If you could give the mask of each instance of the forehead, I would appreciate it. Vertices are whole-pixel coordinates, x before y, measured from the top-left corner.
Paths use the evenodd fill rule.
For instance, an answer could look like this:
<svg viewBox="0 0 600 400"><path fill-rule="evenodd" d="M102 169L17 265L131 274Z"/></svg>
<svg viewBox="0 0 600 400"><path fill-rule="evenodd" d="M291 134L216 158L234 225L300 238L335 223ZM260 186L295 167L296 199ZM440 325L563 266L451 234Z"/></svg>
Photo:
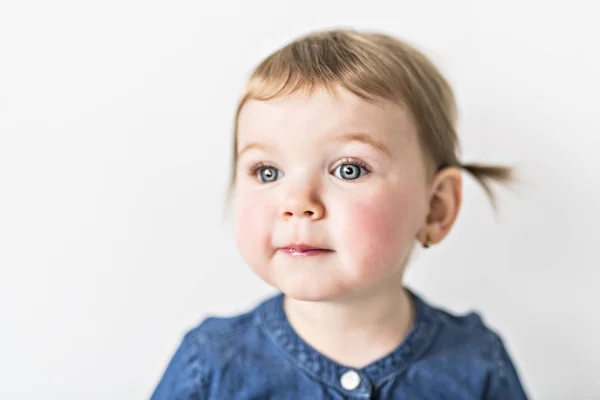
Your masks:
<svg viewBox="0 0 600 400"><path fill-rule="evenodd" d="M402 143L414 142L416 138L416 130L409 111L402 105L383 100L371 102L364 100L345 89L337 87L331 90L317 89L313 93L300 92L266 101L249 100L241 110L238 123L238 143L241 148L247 142L289 140L300 136L304 140L323 139L336 134L359 132L367 134L392 146Z"/></svg>

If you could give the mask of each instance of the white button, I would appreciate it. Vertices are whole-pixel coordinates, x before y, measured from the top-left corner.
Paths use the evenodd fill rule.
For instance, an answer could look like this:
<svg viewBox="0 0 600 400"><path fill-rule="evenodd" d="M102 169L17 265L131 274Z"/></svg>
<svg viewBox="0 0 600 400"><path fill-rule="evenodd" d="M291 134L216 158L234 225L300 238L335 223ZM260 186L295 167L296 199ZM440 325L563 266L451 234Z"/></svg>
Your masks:
<svg viewBox="0 0 600 400"><path fill-rule="evenodd" d="M353 371L354 370L349 370L343 374L340 381L343 388L347 390L353 390L357 388L360 384L361 379L357 372Z"/></svg>

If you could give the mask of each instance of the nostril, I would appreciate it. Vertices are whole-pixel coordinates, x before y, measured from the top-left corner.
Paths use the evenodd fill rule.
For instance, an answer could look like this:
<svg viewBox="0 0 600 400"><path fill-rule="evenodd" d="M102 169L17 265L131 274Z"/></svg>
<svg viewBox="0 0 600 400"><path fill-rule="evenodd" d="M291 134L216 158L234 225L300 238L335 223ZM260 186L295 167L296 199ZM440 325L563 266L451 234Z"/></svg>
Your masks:
<svg viewBox="0 0 600 400"><path fill-rule="evenodd" d="M305 211L304 213L305 215L310 217L311 216L315 213L311 211Z"/></svg>

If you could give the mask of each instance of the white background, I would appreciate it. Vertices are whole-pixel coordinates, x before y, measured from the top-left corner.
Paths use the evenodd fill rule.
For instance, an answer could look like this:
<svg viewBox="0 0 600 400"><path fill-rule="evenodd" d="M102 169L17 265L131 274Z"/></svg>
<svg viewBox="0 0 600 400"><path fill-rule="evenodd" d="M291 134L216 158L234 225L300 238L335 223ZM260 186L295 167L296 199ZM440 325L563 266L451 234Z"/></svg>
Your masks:
<svg viewBox="0 0 600 400"><path fill-rule="evenodd" d="M599 183L600 29L597 6L591 1L306 1L117 1L2 1L0 8L0 399L147 399L184 333L210 314L231 314L248 309L273 292L244 265L233 243L231 223L223 207L229 168L232 119L238 95L253 65L277 47L311 29L350 27L388 32L410 41L436 61L456 90L461 113L462 160L507 163L518 166L523 184L513 192L499 187L500 211L496 219L482 189L466 175L464 206L455 228L446 241L426 252L420 251L408 272L407 283L431 302L459 313L472 309L482 312L488 324L500 331L533 399L600 399L600 330Z"/></svg>

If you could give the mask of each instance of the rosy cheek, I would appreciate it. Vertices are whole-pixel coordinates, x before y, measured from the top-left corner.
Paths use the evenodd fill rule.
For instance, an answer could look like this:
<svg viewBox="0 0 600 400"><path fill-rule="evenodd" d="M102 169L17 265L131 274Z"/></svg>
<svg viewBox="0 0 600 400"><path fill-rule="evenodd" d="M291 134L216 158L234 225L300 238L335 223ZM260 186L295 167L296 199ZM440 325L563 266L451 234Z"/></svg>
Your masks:
<svg viewBox="0 0 600 400"><path fill-rule="evenodd" d="M379 201L366 203L362 202L353 204L350 211L350 215L352 215L352 223L356 231L360 233L359 238L367 243L371 246L375 248L384 246L388 243L392 242L397 238L397 233L401 230L399 225L402 221L398 221L398 213L392 205L380 200Z"/></svg>
<svg viewBox="0 0 600 400"><path fill-rule="evenodd" d="M268 227L269 223L269 208L266 201L257 196L244 195L240 194L240 197L236 198L235 209L235 236L236 242L244 258L254 258L259 256L262 249L270 243L270 235Z"/></svg>
<svg viewBox="0 0 600 400"><path fill-rule="evenodd" d="M410 246L414 221L412 202L409 197L399 192L395 193L388 192L384 195L380 194L366 199L361 199L347 205L347 218L346 229L352 236L347 238L348 248L352 253L356 262L371 266L378 265L384 268L391 263L394 263L402 257L406 246Z"/></svg>

